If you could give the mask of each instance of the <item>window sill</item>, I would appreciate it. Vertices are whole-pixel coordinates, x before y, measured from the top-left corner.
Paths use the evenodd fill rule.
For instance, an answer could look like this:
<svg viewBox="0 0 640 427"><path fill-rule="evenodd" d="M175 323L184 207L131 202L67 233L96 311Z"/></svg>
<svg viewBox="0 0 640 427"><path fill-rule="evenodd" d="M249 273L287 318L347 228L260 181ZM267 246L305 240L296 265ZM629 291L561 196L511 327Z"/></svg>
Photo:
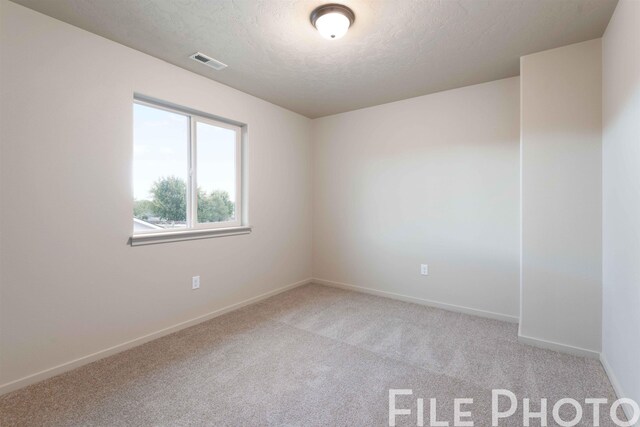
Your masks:
<svg viewBox="0 0 640 427"><path fill-rule="evenodd" d="M190 240L204 239L218 237L247 234L251 233L251 226L240 226L236 227L211 229L197 229L174 231L154 233L138 234L133 235L130 239L131 246L136 246L176 242Z"/></svg>

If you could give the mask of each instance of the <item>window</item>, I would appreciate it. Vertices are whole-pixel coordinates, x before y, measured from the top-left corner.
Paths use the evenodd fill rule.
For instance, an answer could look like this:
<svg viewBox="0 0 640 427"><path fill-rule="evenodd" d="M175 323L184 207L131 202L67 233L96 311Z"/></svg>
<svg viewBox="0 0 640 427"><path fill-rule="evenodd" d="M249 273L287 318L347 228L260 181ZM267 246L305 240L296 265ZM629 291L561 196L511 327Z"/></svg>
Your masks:
<svg viewBox="0 0 640 427"><path fill-rule="evenodd" d="M134 202L132 243L155 243L167 240L181 240L189 235L192 239L224 234L237 234L242 225L242 130L240 126L200 115L136 99L134 103L134 130L133 183Z"/></svg>

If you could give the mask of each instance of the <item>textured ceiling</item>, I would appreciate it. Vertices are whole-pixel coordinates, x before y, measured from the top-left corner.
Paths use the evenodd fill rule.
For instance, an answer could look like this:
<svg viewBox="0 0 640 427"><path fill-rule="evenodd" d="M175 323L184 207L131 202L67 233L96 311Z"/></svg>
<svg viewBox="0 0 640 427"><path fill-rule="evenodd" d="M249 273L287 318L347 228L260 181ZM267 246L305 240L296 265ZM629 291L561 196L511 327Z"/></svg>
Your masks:
<svg viewBox="0 0 640 427"><path fill-rule="evenodd" d="M339 40L324 40L309 22L309 13L323 1L281 0L13 0L18 3L302 114L313 118L482 82L519 75L519 56L564 45L601 37L618 0L342 0L356 13L356 22L345 37ZM200 51L229 65L224 71L216 71L187 59L194 51Z"/></svg>

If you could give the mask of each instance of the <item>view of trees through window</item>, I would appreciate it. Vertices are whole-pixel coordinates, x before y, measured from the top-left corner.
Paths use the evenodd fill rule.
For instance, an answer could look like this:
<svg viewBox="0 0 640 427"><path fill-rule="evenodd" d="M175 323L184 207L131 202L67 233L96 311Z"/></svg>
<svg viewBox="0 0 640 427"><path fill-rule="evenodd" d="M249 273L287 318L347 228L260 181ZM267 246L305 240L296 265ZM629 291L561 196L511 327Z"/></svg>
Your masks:
<svg viewBox="0 0 640 427"><path fill-rule="evenodd" d="M153 184L151 191L151 200L134 200L134 218L146 221L153 221L157 223L167 222L173 225L178 225L186 223L187 201L186 195L187 187L186 183L183 179L172 176L161 178ZM221 222L234 218L234 204L231 200L228 191L216 190L210 193L198 188L198 218L200 222Z"/></svg>
<svg viewBox="0 0 640 427"><path fill-rule="evenodd" d="M161 229L187 228L190 207L189 172L189 148L192 138L197 139L196 169L193 179L198 181L193 184L197 195L196 223L216 223L234 220L236 216L236 131L197 121L195 127L197 134L191 137L191 125L189 116L158 108L136 103L134 107L134 166L133 175L134 197L134 232L146 232Z"/></svg>

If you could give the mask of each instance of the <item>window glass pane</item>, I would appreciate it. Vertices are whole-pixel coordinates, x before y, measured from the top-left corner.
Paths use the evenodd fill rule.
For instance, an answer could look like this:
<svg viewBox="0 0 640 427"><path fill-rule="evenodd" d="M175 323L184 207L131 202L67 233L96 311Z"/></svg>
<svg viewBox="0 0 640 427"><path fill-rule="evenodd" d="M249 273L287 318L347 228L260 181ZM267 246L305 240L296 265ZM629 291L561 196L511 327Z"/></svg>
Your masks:
<svg viewBox="0 0 640 427"><path fill-rule="evenodd" d="M236 220L236 131L197 121L196 129L197 141L197 172L198 200L197 219L199 223L207 223Z"/></svg>
<svg viewBox="0 0 640 427"><path fill-rule="evenodd" d="M134 104L134 152L133 175L134 207L134 232L147 232L160 229L186 228L187 207L189 120L186 116L139 104Z"/></svg>

